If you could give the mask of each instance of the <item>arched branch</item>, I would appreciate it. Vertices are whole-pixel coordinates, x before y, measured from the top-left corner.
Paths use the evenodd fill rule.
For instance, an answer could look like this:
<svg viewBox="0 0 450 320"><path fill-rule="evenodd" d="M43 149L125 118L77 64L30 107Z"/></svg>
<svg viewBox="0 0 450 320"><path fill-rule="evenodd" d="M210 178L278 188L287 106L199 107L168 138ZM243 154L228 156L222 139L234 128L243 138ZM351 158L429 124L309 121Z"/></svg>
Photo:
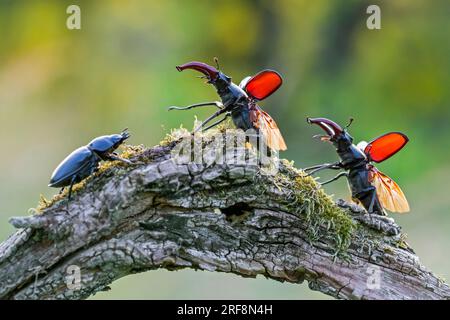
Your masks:
<svg viewBox="0 0 450 320"><path fill-rule="evenodd" d="M298 283L307 280L311 289L342 299L450 299L449 286L423 267L416 256L404 241L400 229L391 218L367 215L359 207L340 201L336 204L327 196L315 181L285 161L281 161L279 171L273 175L264 174L258 166L246 163L219 163L213 152L219 150L210 143L204 143L203 164L181 164L171 160L171 152L178 144L171 142L140 152L134 157L140 164L126 167L116 164L106 169L80 186L69 203L64 197L46 205L38 215L11 218L11 224L20 229L0 245L0 299L83 299L106 287L113 281L129 274L162 268L171 270L185 268L232 273L246 277L261 275L274 280ZM79 287L67 286L69 265L80 267L81 282ZM244 147L228 150L234 159L250 159L253 153Z"/></svg>

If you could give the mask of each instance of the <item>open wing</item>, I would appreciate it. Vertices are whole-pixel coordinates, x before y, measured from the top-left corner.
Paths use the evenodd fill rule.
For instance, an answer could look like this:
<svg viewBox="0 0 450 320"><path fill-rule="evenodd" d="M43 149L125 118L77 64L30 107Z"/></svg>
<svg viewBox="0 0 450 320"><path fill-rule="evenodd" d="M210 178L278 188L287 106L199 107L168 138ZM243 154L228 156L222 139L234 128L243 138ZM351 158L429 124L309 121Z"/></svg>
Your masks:
<svg viewBox="0 0 450 320"><path fill-rule="evenodd" d="M264 138L265 143L273 150L279 150L283 151L287 149L287 147L279 129L277 125L270 115L261 109L255 104L250 110L250 118L255 128L259 129L262 134Z"/></svg>
<svg viewBox="0 0 450 320"><path fill-rule="evenodd" d="M389 158L395 154L403 148L409 140L407 136L402 133L396 132L392 132L383 135L379 137L368 143L364 150L365 153L370 160L379 163Z"/></svg>
<svg viewBox="0 0 450 320"><path fill-rule="evenodd" d="M246 91L249 96L256 100L262 100L266 98L276 91L280 87L282 83L282 78L280 74L275 71L271 70L264 70L250 78L248 77L242 80L240 85L244 91Z"/></svg>
<svg viewBox="0 0 450 320"><path fill-rule="evenodd" d="M369 176L369 180L372 185L376 187L377 195L379 199L382 206L386 209L392 212L403 213L408 212L410 209L408 202L404 194L398 185L389 177L377 169L373 166L371 166Z"/></svg>

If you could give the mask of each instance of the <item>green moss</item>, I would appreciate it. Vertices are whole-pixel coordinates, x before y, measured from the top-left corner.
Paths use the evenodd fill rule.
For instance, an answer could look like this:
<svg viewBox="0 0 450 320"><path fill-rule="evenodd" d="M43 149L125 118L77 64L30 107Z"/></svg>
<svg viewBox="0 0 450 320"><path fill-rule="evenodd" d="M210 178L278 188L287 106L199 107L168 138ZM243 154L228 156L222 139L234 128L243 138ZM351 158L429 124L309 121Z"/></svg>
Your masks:
<svg viewBox="0 0 450 320"><path fill-rule="evenodd" d="M217 126L217 130L222 133L226 131L226 130L233 129L235 128L230 119L227 119L227 120Z"/></svg>
<svg viewBox="0 0 450 320"><path fill-rule="evenodd" d="M323 235L319 228L325 228L327 232L325 236L333 241L335 245L335 255L344 253L351 243L355 231L356 225L352 218L342 209L337 206L329 195L327 195L317 182L303 171L293 167L293 162L282 160L281 162L284 167L277 175L274 180L276 185L281 185L291 190L290 201L289 206L294 210L305 215L308 226L307 231L308 239L313 242L319 240Z"/></svg>
<svg viewBox="0 0 450 320"><path fill-rule="evenodd" d="M394 254L394 251L392 247L388 246L384 246L383 249L384 252L390 254Z"/></svg>
<svg viewBox="0 0 450 320"><path fill-rule="evenodd" d="M283 159L281 162L281 171L270 180L281 190L282 188L292 190L288 204L294 212L302 213L306 215L306 220L308 224L307 235L310 241L318 241L324 232L319 232L320 228L325 227L327 231L326 237L332 240L335 245L335 255L344 254L351 242L355 231L356 225L349 215L335 204L331 197L324 192L315 179L305 174L305 172L294 167L294 162ZM209 143L216 135L230 129L230 123L226 123L222 125L205 132L197 133L203 142L203 147ZM183 128L173 130L164 139L160 144L165 145L178 140L191 134L190 132ZM194 128L199 124L194 123Z"/></svg>
<svg viewBox="0 0 450 320"><path fill-rule="evenodd" d="M167 146L171 144L171 143L180 139L184 137L188 137L190 134L190 132L186 129L181 126L177 129L172 129L170 133L166 134L166 136L160 141L159 145L163 146Z"/></svg>
<svg viewBox="0 0 450 320"><path fill-rule="evenodd" d="M409 249L409 246L406 241L407 238L407 234L405 233L401 233L399 238L398 239L395 243L396 246L403 249Z"/></svg>
<svg viewBox="0 0 450 320"><path fill-rule="evenodd" d="M200 125L200 122L196 119L194 123L192 131L190 131L182 126L176 129L172 129L160 142L159 145L163 146L167 146L174 142L184 138L190 137L194 129ZM223 133L227 130L236 130L233 125L229 119L213 128L206 131L197 132L196 135L197 137L202 139L206 143L212 140L214 136L217 136L217 134Z"/></svg>
<svg viewBox="0 0 450 320"><path fill-rule="evenodd" d="M37 207L35 208L30 208L29 211L31 213L37 214L41 213L44 209L52 205L53 203L53 199L49 200L45 198L41 193L40 196ZM58 194L53 197L55 198L60 195Z"/></svg>

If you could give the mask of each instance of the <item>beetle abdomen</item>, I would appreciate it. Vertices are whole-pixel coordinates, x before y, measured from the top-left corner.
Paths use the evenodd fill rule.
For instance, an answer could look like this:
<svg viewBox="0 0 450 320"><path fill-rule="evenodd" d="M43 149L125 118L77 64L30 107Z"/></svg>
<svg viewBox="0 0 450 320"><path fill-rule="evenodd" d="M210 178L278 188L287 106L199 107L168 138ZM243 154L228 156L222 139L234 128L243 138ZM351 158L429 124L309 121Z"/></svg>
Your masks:
<svg viewBox="0 0 450 320"><path fill-rule="evenodd" d="M236 127L245 131L249 130L249 129L253 128L252 122L250 121L249 110L246 108L240 108L238 109L233 111L232 114L232 120Z"/></svg>
<svg viewBox="0 0 450 320"><path fill-rule="evenodd" d="M360 167L355 169L353 168L349 170L349 174L348 179L352 194L356 198L358 193L373 189L373 187L369 181L368 172L364 167Z"/></svg>
<svg viewBox="0 0 450 320"><path fill-rule="evenodd" d="M63 160L54 171L50 180L49 187L62 187L70 185L73 176L77 176L79 181L90 175L97 165L99 161L96 155L92 152L85 146L79 148L74 151Z"/></svg>

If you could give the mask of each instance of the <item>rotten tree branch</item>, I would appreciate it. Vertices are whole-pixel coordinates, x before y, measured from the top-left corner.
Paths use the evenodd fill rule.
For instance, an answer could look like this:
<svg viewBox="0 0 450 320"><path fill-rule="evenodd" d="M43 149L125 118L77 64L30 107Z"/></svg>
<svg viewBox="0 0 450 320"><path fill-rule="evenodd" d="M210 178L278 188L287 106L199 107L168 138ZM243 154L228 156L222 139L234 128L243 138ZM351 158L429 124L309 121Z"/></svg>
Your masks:
<svg viewBox="0 0 450 320"><path fill-rule="evenodd" d="M300 283L307 279L310 288L341 299L450 299L450 287L421 265L418 258L404 241L400 228L392 219L379 216L369 216L360 208L342 201L333 203L314 180L285 162L281 162L280 171L275 175L263 174L257 165L241 164L221 164L207 159L206 164L178 164L171 159L170 153L176 144L172 143L146 150L134 157L142 162L133 166L115 165L89 180L76 192L69 204L66 198L55 201L40 213L31 216L11 218L10 222L19 230L0 245L0 299L82 299L107 288L110 283L129 274L162 268L171 270L185 268L232 273L246 277L261 275L274 280ZM79 289L69 289L66 283L68 266L79 265L81 273L81 285ZM232 152L234 158L249 157L247 148L237 149ZM380 277L380 288L374 288L369 283L376 272ZM205 152L206 159L211 153Z"/></svg>

